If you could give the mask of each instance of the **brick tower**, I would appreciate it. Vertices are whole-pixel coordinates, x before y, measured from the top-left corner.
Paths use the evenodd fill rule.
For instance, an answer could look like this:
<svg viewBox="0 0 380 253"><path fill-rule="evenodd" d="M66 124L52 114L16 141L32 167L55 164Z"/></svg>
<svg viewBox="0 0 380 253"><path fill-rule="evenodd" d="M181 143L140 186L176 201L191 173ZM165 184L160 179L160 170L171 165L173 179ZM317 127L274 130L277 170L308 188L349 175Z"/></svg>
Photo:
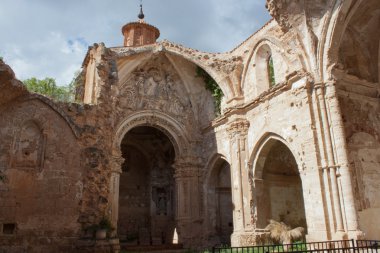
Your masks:
<svg viewBox="0 0 380 253"><path fill-rule="evenodd" d="M140 6L140 12L138 16L139 20L136 22L132 22L127 24L122 27L122 33L124 36L124 47L130 47L143 46L145 45L154 44L160 35L160 31L155 27L149 24L145 23L144 18L145 16L143 12L142 3Z"/></svg>

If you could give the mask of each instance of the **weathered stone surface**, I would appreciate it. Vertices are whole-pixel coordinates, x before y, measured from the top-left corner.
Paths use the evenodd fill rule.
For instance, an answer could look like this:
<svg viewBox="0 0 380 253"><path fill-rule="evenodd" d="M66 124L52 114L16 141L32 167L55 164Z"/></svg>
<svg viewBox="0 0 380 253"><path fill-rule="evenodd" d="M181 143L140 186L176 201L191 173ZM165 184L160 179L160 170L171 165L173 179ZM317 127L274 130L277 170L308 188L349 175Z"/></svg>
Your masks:
<svg viewBox="0 0 380 253"><path fill-rule="evenodd" d="M74 244L87 251L116 252L118 243L85 241L79 239L87 236L88 228L99 223L103 217L108 217L117 230L110 235L120 235L124 243L157 245L177 241L185 246L197 248L228 242L229 235L233 245L248 245L267 242L267 233L264 229L268 219L282 220L292 226L305 226L308 241L364 237L377 240L380 224L377 215L379 208L380 124L379 51L380 4L378 0L358 1L300 1L268 0L268 8L274 19L230 52L220 54L201 52L167 41L136 47L121 47L107 48L103 43L95 44L89 49L83 65L83 86L77 89L83 104L56 103L45 97L26 92L9 67L0 62L0 171L7 177L0 185L0 243L10 252L63 251ZM222 114L216 118L211 91L206 91L204 81L195 74L198 65L213 77L223 91ZM270 70L270 58L274 69Z"/></svg>

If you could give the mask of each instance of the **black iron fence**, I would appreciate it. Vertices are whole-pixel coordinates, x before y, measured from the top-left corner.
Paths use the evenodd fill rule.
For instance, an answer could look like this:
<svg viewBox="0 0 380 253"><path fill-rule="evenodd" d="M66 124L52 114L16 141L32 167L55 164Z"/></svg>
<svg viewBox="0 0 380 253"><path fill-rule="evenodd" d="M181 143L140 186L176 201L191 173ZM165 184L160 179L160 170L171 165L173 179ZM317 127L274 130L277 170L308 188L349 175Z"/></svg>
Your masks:
<svg viewBox="0 0 380 253"><path fill-rule="evenodd" d="M295 243L291 244L277 245L264 245L260 246L240 247L214 247L211 249L202 252L207 253L270 253L281 252L304 253L380 253L380 241L370 240L341 240L339 241L334 241L312 242L308 243L304 242Z"/></svg>

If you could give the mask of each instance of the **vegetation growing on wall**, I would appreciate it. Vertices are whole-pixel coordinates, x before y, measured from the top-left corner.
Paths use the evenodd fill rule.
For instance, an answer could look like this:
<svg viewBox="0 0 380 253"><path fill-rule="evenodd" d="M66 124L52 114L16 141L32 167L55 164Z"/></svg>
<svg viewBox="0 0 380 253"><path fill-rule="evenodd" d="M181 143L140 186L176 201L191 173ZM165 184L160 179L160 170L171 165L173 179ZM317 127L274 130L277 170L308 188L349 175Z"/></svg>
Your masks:
<svg viewBox="0 0 380 253"><path fill-rule="evenodd" d="M213 78L202 68L198 66L196 72L198 77L200 77L204 80L205 84L205 88L210 91L214 99L214 103L216 115L219 116L221 113L221 101L224 95L221 89Z"/></svg>
<svg viewBox="0 0 380 253"><path fill-rule="evenodd" d="M268 60L268 76L270 84L271 87L275 85L276 84L275 77L273 61L273 59L271 55Z"/></svg>

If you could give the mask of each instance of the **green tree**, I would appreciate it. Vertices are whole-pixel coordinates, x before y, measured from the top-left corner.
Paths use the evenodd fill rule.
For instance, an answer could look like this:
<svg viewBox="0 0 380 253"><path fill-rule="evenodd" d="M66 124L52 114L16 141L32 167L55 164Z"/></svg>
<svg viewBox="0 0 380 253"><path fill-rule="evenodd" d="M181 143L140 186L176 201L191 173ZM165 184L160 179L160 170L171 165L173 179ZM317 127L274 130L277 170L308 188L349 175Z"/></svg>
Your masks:
<svg viewBox="0 0 380 253"><path fill-rule="evenodd" d="M211 92L214 99L214 103L216 114L216 115L220 115L221 113L221 101L224 95L221 89L214 79L203 69L201 67L197 67L197 68L196 72L198 77L200 77L204 80L205 84L205 88Z"/></svg>
<svg viewBox="0 0 380 253"><path fill-rule="evenodd" d="M26 86L29 91L41 94L51 98L58 101L68 102L72 102L74 99L74 94L70 88L69 86L58 86L56 83L55 79L47 77L47 78L40 80L34 77L31 78L23 81L24 85Z"/></svg>

